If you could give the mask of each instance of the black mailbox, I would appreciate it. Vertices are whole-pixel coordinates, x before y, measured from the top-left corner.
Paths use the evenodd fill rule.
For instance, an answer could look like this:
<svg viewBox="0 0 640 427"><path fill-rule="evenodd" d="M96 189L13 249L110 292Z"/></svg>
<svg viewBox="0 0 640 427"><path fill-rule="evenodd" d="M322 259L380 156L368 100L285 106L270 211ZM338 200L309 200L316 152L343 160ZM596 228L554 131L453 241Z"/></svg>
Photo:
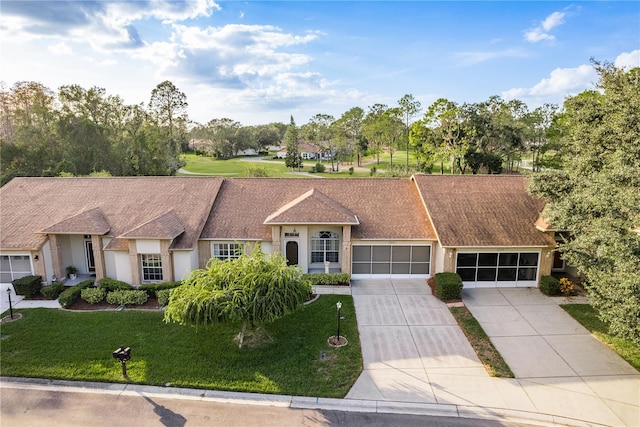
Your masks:
<svg viewBox="0 0 640 427"><path fill-rule="evenodd" d="M130 351L131 351L130 347L126 347L122 346L112 352L113 357L120 362L121 362L123 375L125 377L127 377L126 368L126 362L131 359L130 358Z"/></svg>

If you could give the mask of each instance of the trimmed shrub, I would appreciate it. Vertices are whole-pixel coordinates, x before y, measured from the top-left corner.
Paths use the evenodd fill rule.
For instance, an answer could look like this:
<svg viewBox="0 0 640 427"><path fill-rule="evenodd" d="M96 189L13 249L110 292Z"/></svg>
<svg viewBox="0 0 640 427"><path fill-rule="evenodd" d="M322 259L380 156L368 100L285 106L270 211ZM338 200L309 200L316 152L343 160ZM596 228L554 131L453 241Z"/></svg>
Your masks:
<svg viewBox="0 0 640 427"><path fill-rule="evenodd" d="M174 288L182 285L182 281L175 281L171 282L155 283L150 283L141 285L138 289L146 291L149 297L157 297L157 292L161 290L166 290Z"/></svg>
<svg viewBox="0 0 640 427"><path fill-rule="evenodd" d="M346 273L320 273L316 274L303 274L303 279L309 281L312 286L319 285L349 285L350 281L350 275Z"/></svg>
<svg viewBox="0 0 640 427"><path fill-rule="evenodd" d="M439 298L443 301L457 300L461 299L461 293L463 286L461 277L456 273L446 272L448 273L438 273L435 275L436 291Z"/></svg>
<svg viewBox="0 0 640 427"><path fill-rule="evenodd" d="M548 296L552 296L559 295L561 292L560 284L559 280L552 276L542 276L540 282L539 288L542 293Z"/></svg>
<svg viewBox="0 0 640 427"><path fill-rule="evenodd" d="M102 278L99 282L99 287L105 290L107 293L112 291L121 290L130 290L134 288L132 286L125 282L109 278Z"/></svg>
<svg viewBox="0 0 640 427"><path fill-rule="evenodd" d="M348 169L349 175L353 175L354 173L354 167L351 167Z"/></svg>
<svg viewBox="0 0 640 427"><path fill-rule="evenodd" d="M42 287L40 293L46 298L52 300L57 299L64 290L64 284L60 282L56 282L51 285Z"/></svg>
<svg viewBox="0 0 640 427"><path fill-rule="evenodd" d="M314 167L314 171L318 173L323 173L327 170L326 169L325 165L320 163L316 163L316 164Z"/></svg>
<svg viewBox="0 0 640 427"><path fill-rule="evenodd" d="M141 290L115 290L107 294L107 301L109 304L126 305L141 305L145 303L148 299L148 295L145 291Z"/></svg>
<svg viewBox="0 0 640 427"><path fill-rule="evenodd" d="M74 286L68 288L61 293L58 298L58 301L63 308L69 307L72 304L80 297L82 289L94 286L94 279L88 279L81 282Z"/></svg>
<svg viewBox="0 0 640 427"><path fill-rule="evenodd" d="M96 304L104 300L105 294L105 290L101 288L92 287L90 288L86 288L81 290L81 298L85 301L90 304Z"/></svg>
<svg viewBox="0 0 640 427"><path fill-rule="evenodd" d="M156 291L156 295L157 301L160 306L165 306L168 304L170 296L172 289L164 289Z"/></svg>
<svg viewBox="0 0 640 427"><path fill-rule="evenodd" d="M12 283L16 294L24 296L27 298L31 298L37 295L42 287L42 276L26 276L21 278L13 280Z"/></svg>

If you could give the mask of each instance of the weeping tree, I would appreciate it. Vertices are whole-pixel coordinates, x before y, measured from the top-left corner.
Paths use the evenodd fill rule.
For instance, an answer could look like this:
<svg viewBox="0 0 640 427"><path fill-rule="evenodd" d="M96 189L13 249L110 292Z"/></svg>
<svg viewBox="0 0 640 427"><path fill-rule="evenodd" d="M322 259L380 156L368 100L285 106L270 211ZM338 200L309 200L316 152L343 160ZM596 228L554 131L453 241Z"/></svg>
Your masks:
<svg viewBox="0 0 640 427"><path fill-rule="evenodd" d="M205 269L194 270L183 285L173 290L164 315L165 322L173 322L186 325L205 325L241 321L243 327L238 335L238 345L242 348L246 334L261 324L271 322L301 307L311 292L311 284L303 279L301 270L295 266L288 266L285 258L279 253L266 256L257 246L251 254L242 253L238 258L229 260L210 259Z"/></svg>

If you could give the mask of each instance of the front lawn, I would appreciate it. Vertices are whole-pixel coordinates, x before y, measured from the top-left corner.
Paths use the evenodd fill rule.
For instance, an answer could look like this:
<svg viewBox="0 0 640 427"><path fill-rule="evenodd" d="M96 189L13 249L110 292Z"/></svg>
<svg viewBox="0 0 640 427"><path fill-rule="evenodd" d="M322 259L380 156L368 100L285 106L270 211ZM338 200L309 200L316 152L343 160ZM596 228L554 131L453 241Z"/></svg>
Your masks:
<svg viewBox="0 0 640 427"><path fill-rule="evenodd" d="M640 348L630 341L613 336L608 331L608 325L597 317L597 311L588 304L565 304L560 306L595 336L619 355L638 371L640 371Z"/></svg>
<svg viewBox="0 0 640 427"><path fill-rule="evenodd" d="M31 309L17 310L24 316L21 320L2 324L1 360L0 375L8 376L111 382L130 382L142 384L213 389L233 391L341 398L345 396L362 371L362 359L352 296L323 295L314 303L265 327L274 340L259 348L238 348L233 339L240 329L240 324L226 324L196 328L162 322L163 312L127 311L77 312L46 309ZM341 335L347 337L349 345L339 348L328 347L327 339L336 333L336 303L342 301L342 312L345 317L341 324ZM128 379L123 379L120 364L112 358L112 352L122 345L131 347L131 359L127 364Z"/></svg>

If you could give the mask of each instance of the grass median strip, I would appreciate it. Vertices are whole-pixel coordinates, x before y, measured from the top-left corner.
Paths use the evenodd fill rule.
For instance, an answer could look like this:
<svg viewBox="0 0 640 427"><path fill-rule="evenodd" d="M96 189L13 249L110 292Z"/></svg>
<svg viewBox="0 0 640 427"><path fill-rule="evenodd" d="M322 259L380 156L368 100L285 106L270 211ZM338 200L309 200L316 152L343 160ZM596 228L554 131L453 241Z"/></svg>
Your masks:
<svg viewBox="0 0 640 427"><path fill-rule="evenodd" d="M482 363L489 374L494 377L515 378L513 373L500 354L495 348L481 326L466 307L450 307L450 310Z"/></svg>
<svg viewBox="0 0 640 427"><path fill-rule="evenodd" d="M348 392L362 370L362 358L353 301L350 296L323 295L315 302L264 327L270 338L261 347L239 349L233 338L240 331L241 324L221 324L199 328L163 323L163 313L128 310L83 313L46 309L21 309L22 320L2 324L1 366L0 375L7 376L147 384L247 392L342 398ZM341 324L341 335L347 337L349 345L337 348L328 346L327 339L336 333L336 303L339 299L343 303L342 312L345 317ZM131 359L127 364L128 380L122 377L120 365L112 356L112 352L122 345L131 347Z"/></svg>
<svg viewBox="0 0 640 427"><path fill-rule="evenodd" d="M607 324L598 318L597 312L590 304L565 304L560 306L593 334L597 338L619 355L638 371L640 371L640 348L630 341L620 338L614 336L609 333Z"/></svg>

